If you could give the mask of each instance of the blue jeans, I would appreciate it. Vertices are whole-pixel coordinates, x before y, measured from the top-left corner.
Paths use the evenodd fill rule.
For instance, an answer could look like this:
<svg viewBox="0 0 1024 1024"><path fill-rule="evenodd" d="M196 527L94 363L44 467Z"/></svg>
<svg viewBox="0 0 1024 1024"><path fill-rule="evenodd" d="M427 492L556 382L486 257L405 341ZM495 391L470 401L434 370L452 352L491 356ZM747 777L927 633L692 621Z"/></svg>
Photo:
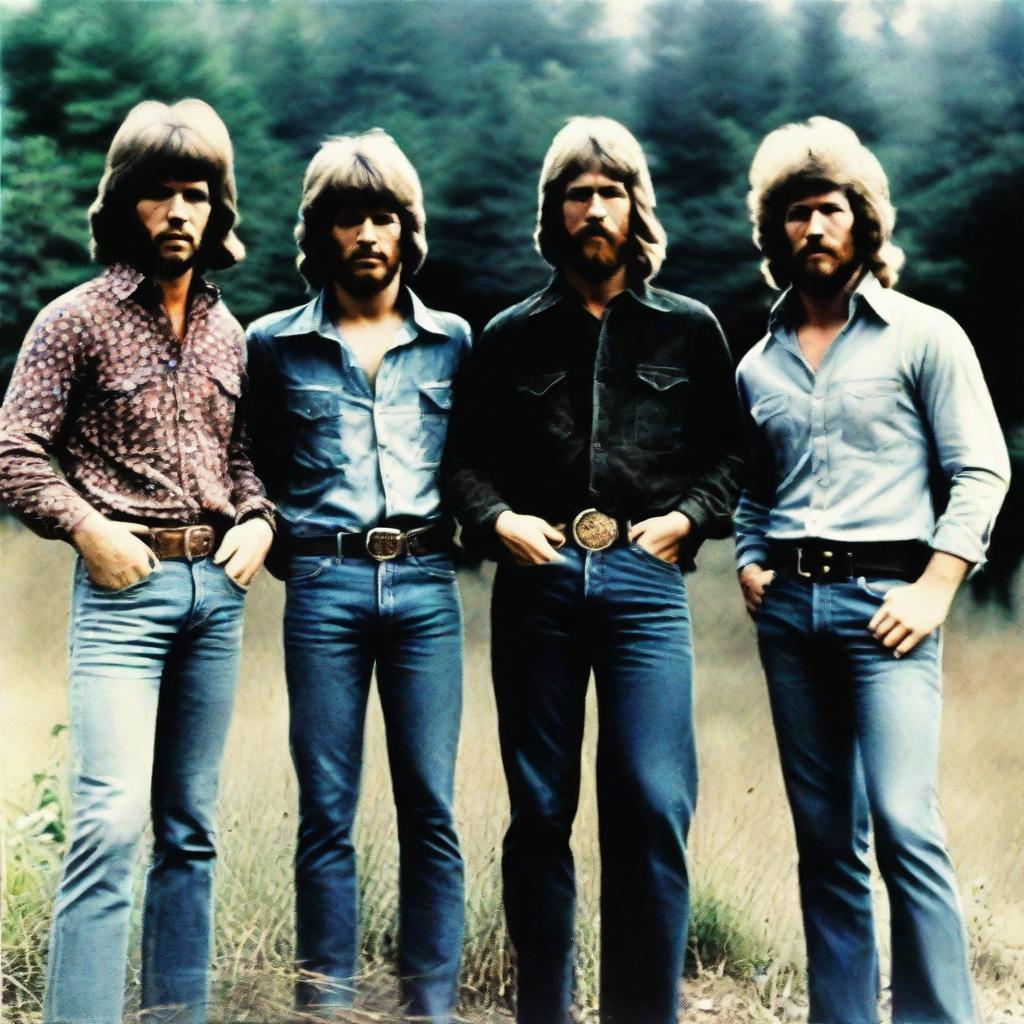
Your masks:
<svg viewBox="0 0 1024 1024"><path fill-rule="evenodd" d="M70 636L70 733L74 748L72 788L72 838L56 900L51 936L44 1020L49 1024L118 1024L122 1020L125 968L137 857L144 828L152 817L154 844L145 893L142 944L142 1007L169 1009L154 1016L187 1023L205 1021L211 945L212 878L215 855L213 822L220 764L232 707L241 641L244 592L209 560L165 559L158 572L119 592L102 589L89 580L80 559L75 567Z"/></svg>
<svg viewBox="0 0 1024 1024"><path fill-rule="evenodd" d="M877 1020L878 974L867 850L873 822L876 856L891 904L893 1021L897 1024L968 1024L976 1019L967 964L966 940L956 881L948 856L936 792L941 706L941 642L938 630L898 661L865 628L887 592L902 581L871 579L813 585L780 576L769 588L755 619L799 853L799 878L807 941L811 1024L873 1024Z"/></svg>
<svg viewBox="0 0 1024 1024"><path fill-rule="evenodd" d="M365 712L374 665L385 726L400 845L399 908L399 972L406 1013L439 1021L447 1020L456 1002L463 926L463 865L453 818L453 783L461 713L462 665L461 605L450 558L442 553L387 562L308 556L293 557L289 565L284 633L290 709L290 742L299 785L300 814L296 860L297 962L306 977L297 984L296 1001L302 1007L350 1006L359 959L356 867L352 831L359 789Z"/></svg>
<svg viewBox="0 0 1024 1024"><path fill-rule="evenodd" d="M492 604L493 668L502 755L511 801L511 823L504 842L504 895L508 925L518 960L518 1020L523 1024L557 1024L568 1021L573 992L575 881L570 836L579 796L585 700L591 669L595 675L599 723L596 772L601 862L601 1020L611 1022L674 1024L688 928L689 890L685 845L696 798L697 772L692 716L692 653L690 620L682 571L631 545L588 553L570 545L562 550L563 562L531 567L499 565Z"/></svg>

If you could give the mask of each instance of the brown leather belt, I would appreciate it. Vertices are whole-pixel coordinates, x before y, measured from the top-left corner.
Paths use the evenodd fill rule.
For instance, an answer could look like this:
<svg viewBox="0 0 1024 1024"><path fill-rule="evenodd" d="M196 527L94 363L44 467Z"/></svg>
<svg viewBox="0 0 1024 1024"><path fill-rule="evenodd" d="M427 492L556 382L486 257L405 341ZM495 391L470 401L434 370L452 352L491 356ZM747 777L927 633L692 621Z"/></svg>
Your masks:
<svg viewBox="0 0 1024 1024"><path fill-rule="evenodd" d="M214 552L218 539L218 533L213 526L206 524L197 524L166 527L149 527L149 533L139 535L141 540L149 546L159 559L172 558L184 558L189 561L209 556Z"/></svg>
<svg viewBox="0 0 1024 1024"><path fill-rule="evenodd" d="M788 541L769 542L768 567L793 578L820 583L837 582L861 576L870 577L895 578L912 581L921 575L931 555L928 545L916 541L847 542L811 538Z"/></svg>

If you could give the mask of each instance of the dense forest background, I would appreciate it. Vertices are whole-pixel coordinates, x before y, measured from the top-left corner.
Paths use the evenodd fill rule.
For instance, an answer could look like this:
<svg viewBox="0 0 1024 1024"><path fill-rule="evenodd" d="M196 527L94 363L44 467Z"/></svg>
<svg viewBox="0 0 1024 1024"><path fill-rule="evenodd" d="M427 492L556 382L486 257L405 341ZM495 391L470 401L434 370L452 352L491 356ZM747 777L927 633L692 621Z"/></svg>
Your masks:
<svg viewBox="0 0 1024 1024"><path fill-rule="evenodd" d="M1024 289L1020 282L1024 236L1024 4L1019 0L777 0L549 2L251 0L247 2L107 0L4 0L0 363L8 373L24 332L43 303L91 275L86 218L110 139L130 106L145 98L203 97L221 113L235 142L246 262L220 277L226 299L242 322L305 299L291 242L302 171L324 136L380 126L392 133L419 169L426 192L430 254L416 286L427 303L457 310L479 329L494 312L543 283L547 270L531 246L539 162L554 132L573 113L603 113L623 120L646 145L669 241L669 257L657 283L704 300L719 314L737 358L761 335L772 295L760 279L744 203L748 164L763 134L782 123L824 113L849 123L878 154L889 174L898 213L896 240L909 254L900 289L946 310L964 325L976 345L1015 457L1018 484L1002 517L987 586L1003 592L1024 544Z"/></svg>

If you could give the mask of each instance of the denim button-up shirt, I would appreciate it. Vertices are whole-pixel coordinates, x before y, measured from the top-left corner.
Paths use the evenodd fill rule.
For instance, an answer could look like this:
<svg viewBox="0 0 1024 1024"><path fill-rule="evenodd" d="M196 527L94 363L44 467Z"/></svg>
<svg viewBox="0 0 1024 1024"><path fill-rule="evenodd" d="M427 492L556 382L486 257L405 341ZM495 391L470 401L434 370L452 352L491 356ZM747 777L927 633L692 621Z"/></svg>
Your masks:
<svg viewBox="0 0 1024 1024"><path fill-rule="evenodd" d="M1005 443L974 350L961 328L945 313L882 287L873 275L866 275L851 298L849 319L814 373L801 352L793 324L797 297L788 291L772 309L768 334L742 360L736 372L741 406L745 412L751 451L749 478L736 515L738 566L766 562L768 541L810 537L846 541L918 540L972 563L982 564L994 521L1009 483L1009 462ZM936 479L948 486L948 500L937 519L934 492Z"/></svg>
<svg viewBox="0 0 1024 1024"><path fill-rule="evenodd" d="M357 532L400 517L426 521L440 516L438 469L445 442L455 373L470 346L469 326L457 316L427 309L408 288L402 294L407 318L384 356L373 386L332 319L323 292L305 306L265 316L247 329L253 464L270 493L275 494L284 528L296 536L314 536L341 531Z"/></svg>

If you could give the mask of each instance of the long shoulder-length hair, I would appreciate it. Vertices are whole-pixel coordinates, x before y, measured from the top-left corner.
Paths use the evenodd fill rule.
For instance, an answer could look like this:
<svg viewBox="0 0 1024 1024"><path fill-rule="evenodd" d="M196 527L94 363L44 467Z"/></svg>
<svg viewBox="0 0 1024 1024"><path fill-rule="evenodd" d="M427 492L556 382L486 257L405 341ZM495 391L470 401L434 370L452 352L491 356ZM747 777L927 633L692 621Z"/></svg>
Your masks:
<svg viewBox="0 0 1024 1024"><path fill-rule="evenodd" d="M569 181L593 167L624 184L631 198L630 229L632 248L630 269L643 280L654 278L663 263L667 247L667 236L655 212L656 202L646 158L636 138L620 123L605 117L573 117L555 136L544 159L538 189L538 215L534 238L538 251L549 264L556 267L564 264L566 236L562 208L565 186Z"/></svg>
<svg viewBox="0 0 1024 1024"><path fill-rule="evenodd" d="M791 250L784 228L786 207L803 196L835 189L844 191L854 213L854 242L857 255L885 288L894 286L905 255L891 240L895 222L895 209L891 202L887 177L877 158L861 143L855 132L843 123L817 115L804 123L787 124L771 132L762 142L755 155L750 171L747 202L753 227L753 240L763 255L762 274L771 286L781 290L790 284Z"/></svg>
<svg viewBox="0 0 1024 1024"><path fill-rule="evenodd" d="M238 219L237 196L233 168L233 152L227 129L215 111L205 101L189 98L170 105L148 100L133 107L116 133L106 157L105 167L95 200L89 211L93 259L104 264L123 262L138 265L140 234L134 207L154 180L208 181L211 193L211 214L200 246L198 263L202 269L225 269L244 259L245 249L232 230Z"/></svg>
<svg viewBox="0 0 1024 1024"><path fill-rule="evenodd" d="M330 238L330 231L339 210L348 205L384 205L393 208L401 222L401 255L403 276L416 274L426 257L425 214L421 184L414 167L391 136L378 127L362 134L327 138L305 171L295 236L299 251L297 262L298 270L313 288L322 288L330 281L335 249Z"/></svg>

